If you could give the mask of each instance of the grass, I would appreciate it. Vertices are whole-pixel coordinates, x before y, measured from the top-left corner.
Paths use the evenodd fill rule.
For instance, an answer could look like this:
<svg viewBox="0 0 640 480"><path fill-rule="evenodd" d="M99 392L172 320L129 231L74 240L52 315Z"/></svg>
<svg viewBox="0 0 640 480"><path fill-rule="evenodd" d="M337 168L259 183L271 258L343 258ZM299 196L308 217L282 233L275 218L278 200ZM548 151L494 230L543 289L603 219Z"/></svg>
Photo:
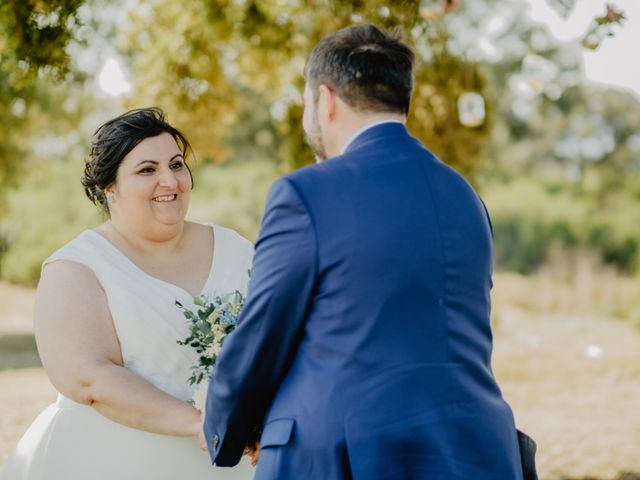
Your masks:
<svg viewBox="0 0 640 480"><path fill-rule="evenodd" d="M41 362L37 350L35 339L33 333L25 333L21 334L8 334L0 335L0 372L5 370L41 367Z"/></svg>
<svg viewBox="0 0 640 480"><path fill-rule="evenodd" d="M32 323L33 309L33 289L9 284L5 282L0 282L0 334L15 333L30 333L33 329Z"/></svg>
<svg viewBox="0 0 640 480"><path fill-rule="evenodd" d="M525 276L513 273L503 272L495 276L496 285L492 292L494 304L498 306L507 305L519 308L526 311L541 313L557 313L598 315L604 317L622 318L626 316L632 303L639 292L637 278L620 275L614 268L602 265L601 261L594 255L583 252L579 255L556 256L553 263L545 266L532 276Z"/></svg>

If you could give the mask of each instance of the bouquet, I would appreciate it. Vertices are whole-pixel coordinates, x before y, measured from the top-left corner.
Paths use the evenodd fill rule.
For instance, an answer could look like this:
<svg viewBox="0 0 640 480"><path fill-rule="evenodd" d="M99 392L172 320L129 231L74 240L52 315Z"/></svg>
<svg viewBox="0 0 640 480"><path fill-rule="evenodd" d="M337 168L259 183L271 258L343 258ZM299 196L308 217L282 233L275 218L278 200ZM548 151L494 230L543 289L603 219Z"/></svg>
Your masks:
<svg viewBox="0 0 640 480"><path fill-rule="evenodd" d="M195 312L184 307L180 302L176 301L176 306L181 310L188 321L190 334L186 339L176 341L179 345L188 346L194 349L198 355L198 363L192 367L192 374L188 381L189 385L197 385L193 400L194 406L202 411L204 407L208 388L208 382L227 335L235 329L240 311L244 305L245 297L238 291L217 296L211 300L204 296L196 297L193 301L198 308Z"/></svg>

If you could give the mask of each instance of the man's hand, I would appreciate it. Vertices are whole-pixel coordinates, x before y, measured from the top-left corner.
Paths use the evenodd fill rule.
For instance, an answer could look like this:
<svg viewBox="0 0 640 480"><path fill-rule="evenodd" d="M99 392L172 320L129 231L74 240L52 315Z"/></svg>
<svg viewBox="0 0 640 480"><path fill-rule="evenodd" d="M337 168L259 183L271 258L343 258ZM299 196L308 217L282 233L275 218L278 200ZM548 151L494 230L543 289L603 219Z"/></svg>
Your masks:
<svg viewBox="0 0 640 480"><path fill-rule="evenodd" d="M246 447L244 451L244 455L249 455L251 458L251 462L254 467L257 465L259 459L259 455L260 445L259 441L256 441L253 447Z"/></svg>

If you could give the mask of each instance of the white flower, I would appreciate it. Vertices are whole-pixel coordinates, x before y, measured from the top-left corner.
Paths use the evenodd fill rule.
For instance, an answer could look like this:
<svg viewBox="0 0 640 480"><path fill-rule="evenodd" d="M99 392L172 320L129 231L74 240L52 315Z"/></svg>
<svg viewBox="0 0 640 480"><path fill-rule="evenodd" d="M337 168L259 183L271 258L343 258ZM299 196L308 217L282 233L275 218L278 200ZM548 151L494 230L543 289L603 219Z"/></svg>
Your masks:
<svg viewBox="0 0 640 480"><path fill-rule="evenodd" d="M203 412L206 404L206 400L208 389L209 383L209 379L203 379L201 383L197 385L194 393L192 399L193 399L195 408Z"/></svg>
<svg viewBox="0 0 640 480"><path fill-rule="evenodd" d="M217 358L221 351L222 345L221 347L220 341L214 341L213 343L209 345L206 351L206 356L210 358Z"/></svg>
<svg viewBox="0 0 640 480"><path fill-rule="evenodd" d="M215 326L216 324L216 320L219 318L221 310L223 310L223 306L219 306L214 308L214 309L208 317L208 321L211 326Z"/></svg>

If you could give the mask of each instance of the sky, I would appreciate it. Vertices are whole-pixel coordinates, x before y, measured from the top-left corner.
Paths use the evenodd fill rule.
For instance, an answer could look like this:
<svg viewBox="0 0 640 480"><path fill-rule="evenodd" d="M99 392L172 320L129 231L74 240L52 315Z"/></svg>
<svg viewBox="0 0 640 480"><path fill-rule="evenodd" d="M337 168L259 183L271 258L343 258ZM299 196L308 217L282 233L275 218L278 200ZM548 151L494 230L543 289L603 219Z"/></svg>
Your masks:
<svg viewBox="0 0 640 480"><path fill-rule="evenodd" d="M102 91L111 95L116 96L131 91L131 86L125 77L125 75L117 59L110 57L104 63L98 76L98 85Z"/></svg>
<svg viewBox="0 0 640 480"><path fill-rule="evenodd" d="M614 37L606 38L598 49L594 51L582 49L582 59L585 76L589 82L599 83L631 90L640 98L640 56L638 52L640 48L640 0L608 0L613 4L625 12L627 19L621 28L616 28ZM529 5L532 20L545 24L553 35L561 41L579 41L588 28L594 17L602 15L606 9L606 0L577 0L575 7L570 16L565 20L544 0L525 0Z"/></svg>
<svg viewBox="0 0 640 480"><path fill-rule="evenodd" d="M614 37L605 39L599 48L594 51L583 49L581 53L584 71L587 81L631 90L640 98L640 56L637 52L640 47L640 0L608 0L625 12L627 19L622 28L616 28ZM604 14L607 0L578 0L570 16L565 20L548 4L547 0L519 0L528 4L532 21L543 23L559 41L579 42L595 17ZM118 95L130 91L130 86L117 60L111 56L106 61L99 75L98 82L102 91L111 95Z"/></svg>

